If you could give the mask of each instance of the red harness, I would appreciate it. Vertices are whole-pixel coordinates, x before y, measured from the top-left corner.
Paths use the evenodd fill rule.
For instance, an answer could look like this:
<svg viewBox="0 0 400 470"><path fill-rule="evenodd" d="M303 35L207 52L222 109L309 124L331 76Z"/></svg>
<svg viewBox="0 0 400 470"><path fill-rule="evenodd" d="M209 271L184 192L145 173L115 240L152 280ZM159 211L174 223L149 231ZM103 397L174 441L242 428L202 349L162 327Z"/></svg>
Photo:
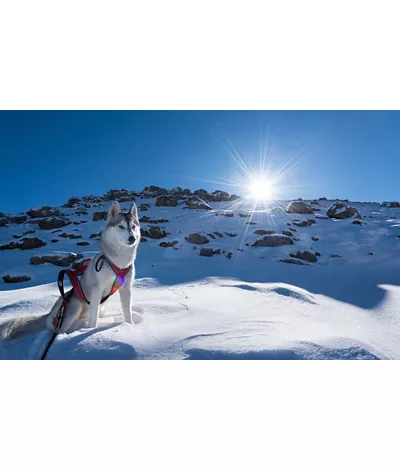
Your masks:
<svg viewBox="0 0 400 470"><path fill-rule="evenodd" d="M74 290L76 293L83 302L90 304L83 291L80 281L78 277L83 276L88 266L88 262L92 259L88 259L84 260L82 267L76 270L67 269L59 271L58 280L58 285L62 299L62 303L57 313L52 322L56 332L58 332L61 327L64 316L65 309L72 295ZM95 268L98 273L103 265L103 259L106 259L116 276L110 291L108 295L101 300L101 303L105 302L109 297L118 291L125 281L125 278L133 265L129 265L128 267L121 269L109 260L105 255L101 255L97 261ZM74 288L65 294L64 287L64 276L67 275L73 287ZM100 266L98 267L99 261L102 261Z"/></svg>

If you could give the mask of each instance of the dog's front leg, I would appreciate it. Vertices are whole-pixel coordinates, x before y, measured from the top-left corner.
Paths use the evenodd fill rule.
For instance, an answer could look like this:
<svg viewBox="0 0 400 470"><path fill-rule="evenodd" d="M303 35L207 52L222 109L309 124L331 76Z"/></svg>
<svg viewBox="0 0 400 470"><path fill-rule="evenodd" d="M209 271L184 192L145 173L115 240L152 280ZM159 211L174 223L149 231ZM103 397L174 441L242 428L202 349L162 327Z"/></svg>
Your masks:
<svg viewBox="0 0 400 470"><path fill-rule="evenodd" d="M120 295L121 305L125 322L132 323L131 304L131 299L132 295L131 291L131 287L132 286L128 285L120 288Z"/></svg>
<svg viewBox="0 0 400 470"><path fill-rule="evenodd" d="M89 328L95 328L97 325L99 310L102 295L101 290L97 287L93 287L90 297L90 307L88 325Z"/></svg>

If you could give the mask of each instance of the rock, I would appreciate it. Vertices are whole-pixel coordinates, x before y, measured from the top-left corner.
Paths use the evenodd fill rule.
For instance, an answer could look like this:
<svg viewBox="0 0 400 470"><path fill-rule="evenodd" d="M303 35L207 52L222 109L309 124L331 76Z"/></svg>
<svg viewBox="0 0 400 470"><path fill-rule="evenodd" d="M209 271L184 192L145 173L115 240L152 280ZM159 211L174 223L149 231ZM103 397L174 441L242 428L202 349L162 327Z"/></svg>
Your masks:
<svg viewBox="0 0 400 470"><path fill-rule="evenodd" d="M118 190L114 189L110 189L103 197L105 201L131 202L135 201L136 197L136 193L124 189Z"/></svg>
<svg viewBox="0 0 400 470"><path fill-rule="evenodd" d="M39 220L38 225L39 225L39 229L44 230L48 230L57 229L69 225L71 222L61 218L45 218L47 219L43 219Z"/></svg>
<svg viewBox="0 0 400 470"><path fill-rule="evenodd" d="M206 257L210 257L216 254L220 254L221 252L221 250L220 249L214 250L210 248L201 248L199 255L202 256Z"/></svg>
<svg viewBox="0 0 400 470"><path fill-rule="evenodd" d="M16 242L11 242L7 244L1 245L0 246L0 250L6 250L19 249L24 250L38 248L46 245L46 242L38 238L24 238Z"/></svg>
<svg viewBox="0 0 400 470"><path fill-rule="evenodd" d="M227 212L223 212L217 213L214 215L218 216L233 217L234 215L234 213L230 211L225 211Z"/></svg>
<svg viewBox="0 0 400 470"><path fill-rule="evenodd" d="M44 206L37 208L33 209L29 209L26 213L29 217L34 218L39 218L56 217L62 215L60 211L57 209L53 208L49 206Z"/></svg>
<svg viewBox="0 0 400 470"><path fill-rule="evenodd" d="M195 244L205 244L209 243L209 241L207 237L198 233L193 233L186 237L185 236L185 240L190 243Z"/></svg>
<svg viewBox="0 0 400 470"><path fill-rule="evenodd" d="M266 235L261 239L256 241L252 246L255 247L276 247L284 245L291 245L294 243L292 239L292 238L289 237L284 235L274 234L269 234L271 235Z"/></svg>
<svg viewBox="0 0 400 470"><path fill-rule="evenodd" d="M26 282L31 280L32 279L31 277L27 275L15 276L11 276L7 274L8 275L3 276L3 279L5 283L13 283Z"/></svg>
<svg viewBox="0 0 400 470"><path fill-rule="evenodd" d="M211 257L213 254L213 250L210 248L202 248L200 251L199 255L202 256L207 257Z"/></svg>
<svg viewBox="0 0 400 470"><path fill-rule="evenodd" d="M230 237L235 237L239 234L235 233L223 232Z"/></svg>
<svg viewBox="0 0 400 470"><path fill-rule="evenodd" d="M358 225L364 225L364 223L360 220L355 220L351 222L353 223L351 224Z"/></svg>
<svg viewBox="0 0 400 470"><path fill-rule="evenodd" d="M213 239L217 238L216 237L213 233L207 233L207 236Z"/></svg>
<svg viewBox="0 0 400 470"><path fill-rule="evenodd" d="M293 201L288 204L288 205L286 209L286 212L290 213L303 214L314 214L314 211L312 207L301 201Z"/></svg>
<svg viewBox="0 0 400 470"><path fill-rule="evenodd" d="M7 218L8 219L10 223L17 224L22 224L29 219L28 218L26 215L8 215Z"/></svg>
<svg viewBox="0 0 400 470"><path fill-rule="evenodd" d="M89 236L90 239L99 238L100 238L101 234L101 232L97 232L99 233L94 233Z"/></svg>
<svg viewBox="0 0 400 470"><path fill-rule="evenodd" d="M87 215L89 214L88 211L84 210L79 210L74 213L79 216L82 215Z"/></svg>
<svg viewBox="0 0 400 470"><path fill-rule="evenodd" d="M8 219L4 218L0 218L0 227L6 227L10 226L8 224Z"/></svg>
<svg viewBox="0 0 400 470"><path fill-rule="evenodd" d="M223 237L222 233L216 231L216 232L213 233L220 238L221 238Z"/></svg>
<svg viewBox="0 0 400 470"><path fill-rule="evenodd" d="M317 205L320 203L316 200L312 200L311 199L310 204Z"/></svg>
<svg viewBox="0 0 400 470"><path fill-rule="evenodd" d="M318 241L320 239L316 237L312 237L310 238L314 241Z"/></svg>
<svg viewBox="0 0 400 470"><path fill-rule="evenodd" d="M306 261L312 263L314 263L318 261L317 256L316 254L309 251L297 251L297 252L293 254L288 254L293 258L294 258Z"/></svg>
<svg viewBox="0 0 400 470"><path fill-rule="evenodd" d="M67 267L73 262L84 257L80 254L78 255L74 253L69 253L63 256L61 255L53 255L35 256L30 258L30 264L35 265L39 265L47 263L57 265L55 266Z"/></svg>
<svg viewBox="0 0 400 470"><path fill-rule="evenodd" d="M171 247L175 246L178 242L178 240L173 240L175 241L167 242L162 242L158 245L161 247Z"/></svg>
<svg viewBox="0 0 400 470"><path fill-rule="evenodd" d="M232 252L228 252L226 256L227 259L231 259L233 255L233 253Z"/></svg>
<svg viewBox="0 0 400 470"><path fill-rule="evenodd" d="M254 231L254 234L259 235L267 235L274 234L275 232L271 230L258 229Z"/></svg>
<svg viewBox="0 0 400 470"><path fill-rule="evenodd" d="M297 259L290 258L288 259L281 259L280 262L288 263L289 264L302 265L306 265L306 263L304 263L301 261Z"/></svg>
<svg viewBox="0 0 400 470"><path fill-rule="evenodd" d="M147 216L143 216L143 217L139 219L139 222L144 223L149 223L154 224L165 223L169 222L169 219L153 219Z"/></svg>
<svg viewBox="0 0 400 470"><path fill-rule="evenodd" d="M322 201L327 201L327 198L325 197L320 197L319 200Z"/></svg>
<svg viewBox="0 0 400 470"><path fill-rule="evenodd" d="M178 205L178 202L176 197L174 196L168 196L164 195L166 196L159 196L156 200L155 206L168 207L174 207Z"/></svg>
<svg viewBox="0 0 400 470"><path fill-rule="evenodd" d="M93 221L104 220L108 219L107 218L107 211L101 211L97 212L94 212L92 218Z"/></svg>
<svg viewBox="0 0 400 470"><path fill-rule="evenodd" d="M293 222L293 226L294 225L298 227L303 227L310 226L316 223L316 221L312 219L308 219L300 222Z"/></svg>
<svg viewBox="0 0 400 470"><path fill-rule="evenodd" d="M211 196L206 190L202 189L197 189L199 190L195 190L193 194L201 199L210 201L209 200L211 199Z"/></svg>
<svg viewBox="0 0 400 470"><path fill-rule="evenodd" d="M198 209L207 210L212 210L212 207L207 204L203 199L197 197L193 197L188 200L188 205L189 209L194 210Z"/></svg>
<svg viewBox="0 0 400 470"><path fill-rule="evenodd" d="M55 243L59 242L59 239L51 239L51 242L54 243Z"/></svg>
<svg viewBox="0 0 400 470"><path fill-rule="evenodd" d="M80 241L82 242L77 242L77 246L86 246L91 244L87 241Z"/></svg>
<svg viewBox="0 0 400 470"><path fill-rule="evenodd" d="M326 215L330 218L343 219L352 217L357 216L355 217L361 218L361 216L356 208L347 205L347 204L340 202L334 202L327 210Z"/></svg>
<svg viewBox="0 0 400 470"><path fill-rule="evenodd" d="M245 224L252 225L256 225L257 223L252 221L248 221L246 222L245 223Z"/></svg>
<svg viewBox="0 0 400 470"><path fill-rule="evenodd" d="M140 229L141 233L142 236L153 239L158 239L163 238L167 236L167 232L161 228L156 226L151 226L150 228L146 229L142 228Z"/></svg>
<svg viewBox="0 0 400 470"><path fill-rule="evenodd" d="M288 230L289 231L282 231L282 234L286 236L293 237L293 233L292 232Z"/></svg>
<svg viewBox="0 0 400 470"><path fill-rule="evenodd" d="M139 210L143 212L144 211L146 211L150 209L150 205L148 204L142 204L139 206Z"/></svg>
<svg viewBox="0 0 400 470"><path fill-rule="evenodd" d="M239 216L243 218L247 218L251 217L251 214L247 213L239 213Z"/></svg>
<svg viewBox="0 0 400 470"><path fill-rule="evenodd" d="M69 199L67 203L63 205L63 207L68 208L72 208L76 205L81 202L81 199L77 197L73 197Z"/></svg>
<svg viewBox="0 0 400 470"><path fill-rule="evenodd" d="M237 194L232 194L229 199L229 201L234 201L240 198L238 197L240 196L235 195Z"/></svg>
<svg viewBox="0 0 400 470"><path fill-rule="evenodd" d="M400 202L397 202L394 201L390 202L382 202L380 203L380 207L398 208L400 208Z"/></svg>
<svg viewBox="0 0 400 470"><path fill-rule="evenodd" d="M78 239L82 238L82 235L78 234L71 234L63 233L59 235L59 237L64 238L74 239Z"/></svg>
<svg viewBox="0 0 400 470"><path fill-rule="evenodd" d="M211 192L210 199L211 201L216 202L229 201L229 193L219 190L217 190L212 193Z"/></svg>

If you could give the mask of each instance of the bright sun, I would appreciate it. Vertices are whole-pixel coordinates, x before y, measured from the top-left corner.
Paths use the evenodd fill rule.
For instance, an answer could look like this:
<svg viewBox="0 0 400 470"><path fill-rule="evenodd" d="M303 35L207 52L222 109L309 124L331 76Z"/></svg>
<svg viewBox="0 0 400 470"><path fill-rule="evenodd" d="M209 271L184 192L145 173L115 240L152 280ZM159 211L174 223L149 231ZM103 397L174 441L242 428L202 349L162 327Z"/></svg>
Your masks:
<svg viewBox="0 0 400 470"><path fill-rule="evenodd" d="M274 194L274 187L272 181L265 177L253 178L248 185L248 189L249 193L248 197L254 200L260 201L265 200L269 200L273 198Z"/></svg>

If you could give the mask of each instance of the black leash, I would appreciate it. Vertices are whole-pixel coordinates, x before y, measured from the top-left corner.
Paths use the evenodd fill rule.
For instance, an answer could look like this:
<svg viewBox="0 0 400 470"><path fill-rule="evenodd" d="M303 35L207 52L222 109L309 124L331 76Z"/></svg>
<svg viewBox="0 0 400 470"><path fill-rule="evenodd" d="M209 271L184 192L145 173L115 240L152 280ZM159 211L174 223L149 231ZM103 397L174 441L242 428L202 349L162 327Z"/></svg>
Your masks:
<svg viewBox="0 0 400 470"><path fill-rule="evenodd" d="M50 340L43 353L41 357L41 360L45 360L49 350L58 334L57 332L53 332Z"/></svg>

